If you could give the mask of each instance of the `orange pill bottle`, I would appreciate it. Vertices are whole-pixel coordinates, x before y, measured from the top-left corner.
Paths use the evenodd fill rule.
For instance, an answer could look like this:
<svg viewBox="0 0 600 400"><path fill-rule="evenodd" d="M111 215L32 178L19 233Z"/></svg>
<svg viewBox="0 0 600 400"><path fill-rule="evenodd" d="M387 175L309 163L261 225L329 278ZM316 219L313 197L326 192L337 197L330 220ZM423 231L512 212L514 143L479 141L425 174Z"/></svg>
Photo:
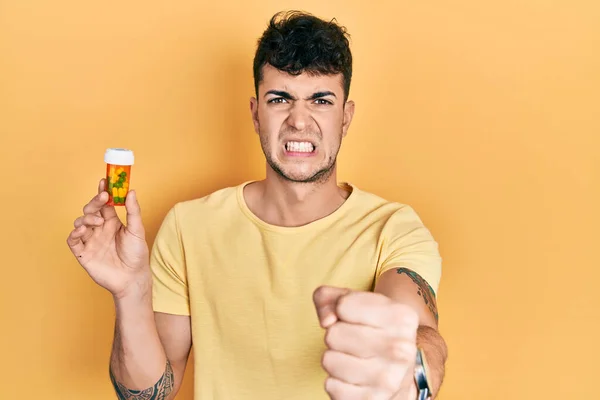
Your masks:
<svg viewBox="0 0 600 400"><path fill-rule="evenodd" d="M105 153L104 160L106 164L106 184L105 189L109 194L108 205L119 206L124 206L127 194L130 188L131 170L134 160L134 156L133 151L127 149L117 148L108 148Z"/></svg>

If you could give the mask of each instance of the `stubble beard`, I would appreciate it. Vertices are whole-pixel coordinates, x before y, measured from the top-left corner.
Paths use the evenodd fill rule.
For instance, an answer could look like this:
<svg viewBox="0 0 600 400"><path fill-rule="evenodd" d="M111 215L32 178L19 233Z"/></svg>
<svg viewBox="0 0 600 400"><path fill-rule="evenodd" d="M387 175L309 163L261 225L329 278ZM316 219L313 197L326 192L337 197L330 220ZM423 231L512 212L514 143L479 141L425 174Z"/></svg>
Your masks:
<svg viewBox="0 0 600 400"><path fill-rule="evenodd" d="M329 158L323 167L319 169L308 177L298 178L291 176L284 171L282 166L275 161L271 155L271 145L267 135L260 134L261 147L267 162L271 169L276 172L279 177L285 181L297 183L316 184L320 184L328 181L334 171L334 167L336 166L337 156L341 146L341 140L337 148Z"/></svg>

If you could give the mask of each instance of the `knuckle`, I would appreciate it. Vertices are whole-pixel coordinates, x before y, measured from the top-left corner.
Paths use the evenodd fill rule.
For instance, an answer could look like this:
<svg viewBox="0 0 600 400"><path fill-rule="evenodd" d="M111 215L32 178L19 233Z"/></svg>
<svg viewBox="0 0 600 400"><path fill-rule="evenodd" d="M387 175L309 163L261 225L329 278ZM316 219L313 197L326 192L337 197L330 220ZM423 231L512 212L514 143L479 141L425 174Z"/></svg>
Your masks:
<svg viewBox="0 0 600 400"><path fill-rule="evenodd" d="M343 340L344 334L345 324L342 322L337 322L328 328L325 337L325 343L329 348L333 349L337 349L339 346L340 340Z"/></svg>
<svg viewBox="0 0 600 400"><path fill-rule="evenodd" d="M343 399L340 386L336 380L330 377L328 377L325 381L325 390L332 400Z"/></svg>
<svg viewBox="0 0 600 400"><path fill-rule="evenodd" d="M84 214L83 216L81 216L76 219L74 224L75 228L79 228L86 225L85 220L86 222L86 218Z"/></svg>
<svg viewBox="0 0 600 400"><path fill-rule="evenodd" d="M341 296L337 302L336 311L342 313L346 312L352 309L352 293Z"/></svg>
<svg viewBox="0 0 600 400"><path fill-rule="evenodd" d="M334 386L331 378L329 377L325 380L324 384L324 388L327 393L331 395L333 394L333 386Z"/></svg>
<svg viewBox="0 0 600 400"><path fill-rule="evenodd" d="M330 396L330 399L333 399L333 394L327 379L324 384L324 389L326 393Z"/></svg>
<svg viewBox="0 0 600 400"><path fill-rule="evenodd" d="M319 286L313 293L313 301L318 304L323 297L323 296L325 288L323 286Z"/></svg>
<svg viewBox="0 0 600 400"><path fill-rule="evenodd" d="M329 350L326 350L323 354L322 358L321 359L321 364L323 368L326 372L330 372L332 370L333 364L333 352Z"/></svg>
<svg viewBox="0 0 600 400"><path fill-rule="evenodd" d="M393 338L390 343L389 353L392 359L399 360L408 360L412 359L413 355L416 355L416 345L408 341L397 338Z"/></svg>
<svg viewBox="0 0 600 400"><path fill-rule="evenodd" d="M90 225L90 216L91 215L87 214L77 218L74 223L75 228L78 228L82 226L83 225L85 226Z"/></svg>
<svg viewBox="0 0 600 400"><path fill-rule="evenodd" d="M321 365L324 370L327 370L327 364L328 358L327 354L328 352L326 351L322 353L321 360Z"/></svg>
<svg viewBox="0 0 600 400"><path fill-rule="evenodd" d="M332 348L334 347L335 343L334 337L335 333L334 331L335 327L335 323L332 327L328 328L325 334L324 340L327 347Z"/></svg>

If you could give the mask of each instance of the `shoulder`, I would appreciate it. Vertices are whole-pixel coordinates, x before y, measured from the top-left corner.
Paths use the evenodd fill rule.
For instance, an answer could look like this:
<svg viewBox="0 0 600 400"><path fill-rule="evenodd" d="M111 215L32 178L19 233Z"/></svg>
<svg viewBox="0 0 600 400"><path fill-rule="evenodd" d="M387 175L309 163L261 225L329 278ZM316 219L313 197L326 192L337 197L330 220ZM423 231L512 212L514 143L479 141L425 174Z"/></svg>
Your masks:
<svg viewBox="0 0 600 400"><path fill-rule="evenodd" d="M354 185L349 185L352 191L351 196L355 196L354 200L355 210L365 213L371 214L386 225L391 224L407 224L411 225L418 224L423 224L422 220L413 207L405 203L388 199L374 193L365 191L360 189Z"/></svg>
<svg viewBox="0 0 600 400"><path fill-rule="evenodd" d="M164 219L174 223L179 227L192 224L196 226L201 221L204 225L211 220L225 214L229 214L239 207L238 202L238 194L245 183L237 185L223 188L212 192L204 196L178 202L171 207Z"/></svg>
<svg viewBox="0 0 600 400"><path fill-rule="evenodd" d="M201 213L213 211L224 206L237 202L237 193L240 186L238 185L220 189L201 197L187 200L176 203L173 207L176 211L178 215L187 216L191 214Z"/></svg>

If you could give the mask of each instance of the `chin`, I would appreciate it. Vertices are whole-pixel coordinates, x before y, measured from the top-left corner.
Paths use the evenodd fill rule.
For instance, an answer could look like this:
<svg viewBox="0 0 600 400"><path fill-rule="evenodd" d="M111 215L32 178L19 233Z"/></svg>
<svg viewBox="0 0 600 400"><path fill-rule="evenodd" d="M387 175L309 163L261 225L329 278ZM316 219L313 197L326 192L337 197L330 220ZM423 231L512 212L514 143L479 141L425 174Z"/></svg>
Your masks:
<svg viewBox="0 0 600 400"><path fill-rule="evenodd" d="M300 174L280 174L280 176L286 180L293 182L302 183L309 183L314 181L314 175Z"/></svg>
<svg viewBox="0 0 600 400"><path fill-rule="evenodd" d="M320 183L328 180L331 175L333 171L333 168L317 169L310 171L294 171L291 167L290 169L282 168L273 168L276 173L282 178L286 180L291 182L302 183Z"/></svg>
<svg viewBox="0 0 600 400"><path fill-rule="evenodd" d="M317 160L283 160L279 159L278 155L273 154L266 157L266 160L271 169L282 179L287 181L299 183L321 183L327 181L334 171L336 162L335 159L330 159L328 163L318 163Z"/></svg>

